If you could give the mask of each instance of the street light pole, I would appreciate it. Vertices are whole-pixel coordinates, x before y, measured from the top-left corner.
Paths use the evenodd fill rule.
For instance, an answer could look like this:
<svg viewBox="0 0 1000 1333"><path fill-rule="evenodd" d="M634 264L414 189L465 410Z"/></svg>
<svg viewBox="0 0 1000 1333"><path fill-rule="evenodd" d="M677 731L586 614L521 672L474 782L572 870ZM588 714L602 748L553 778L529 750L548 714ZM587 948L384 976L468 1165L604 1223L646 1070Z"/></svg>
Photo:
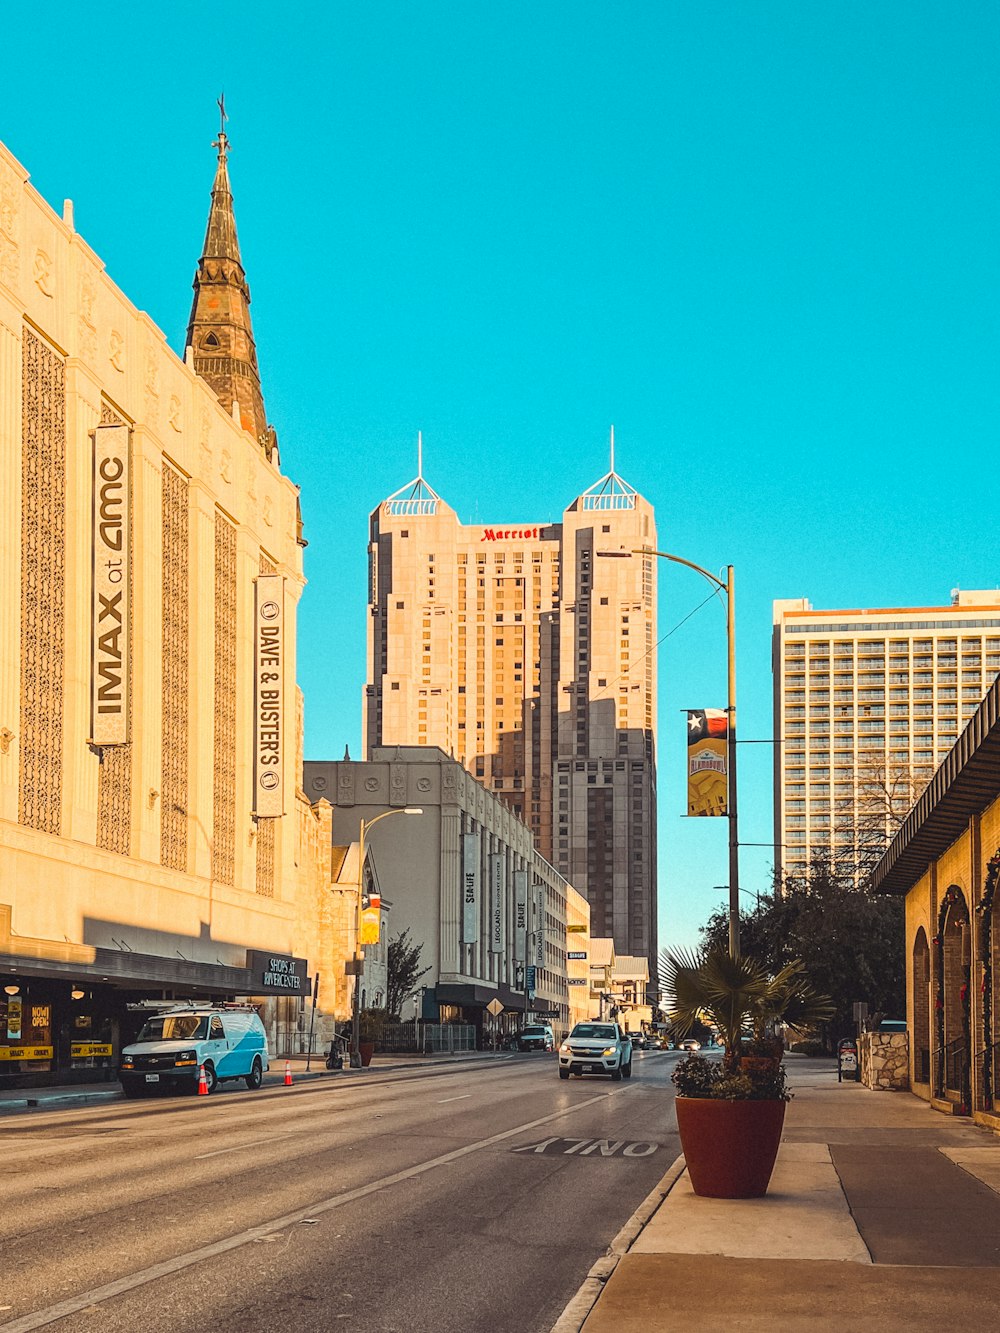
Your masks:
<svg viewBox="0 0 1000 1333"><path fill-rule="evenodd" d="M385 811L369 820L361 819L359 833L359 852L358 885L355 908L355 931L353 965L354 969L354 983L352 1009L352 1038L350 1056L351 1067L360 1067L360 996L361 968L363 964L360 941L361 912L364 880L365 842L367 832L379 821L395 814L420 815L424 812L422 808L408 807Z"/></svg>
<svg viewBox="0 0 1000 1333"><path fill-rule="evenodd" d="M739 893L738 792L737 787L735 619L735 586L734 567L728 564L725 581L698 564L673 554L647 547L623 551L598 551L597 555L608 557L626 557L634 555L654 556L688 567L701 575L719 590L726 594L727 670L727 750L728 788L727 815L729 823L729 953L735 958L740 952Z"/></svg>

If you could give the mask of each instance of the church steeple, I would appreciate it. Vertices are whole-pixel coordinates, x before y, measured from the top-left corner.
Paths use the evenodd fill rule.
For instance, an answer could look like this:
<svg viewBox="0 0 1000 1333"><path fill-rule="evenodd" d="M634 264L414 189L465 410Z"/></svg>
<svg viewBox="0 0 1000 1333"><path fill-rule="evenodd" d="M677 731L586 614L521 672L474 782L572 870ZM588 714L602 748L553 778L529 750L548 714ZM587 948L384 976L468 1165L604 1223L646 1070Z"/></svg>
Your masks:
<svg viewBox="0 0 1000 1333"><path fill-rule="evenodd" d="M193 283L194 296L185 343L195 372L211 386L221 403L260 444L270 460L277 447L276 434L266 419L249 307L250 294L240 255L227 163L230 145L225 126L224 98L219 99L221 122L219 136L213 144L219 154L203 251Z"/></svg>

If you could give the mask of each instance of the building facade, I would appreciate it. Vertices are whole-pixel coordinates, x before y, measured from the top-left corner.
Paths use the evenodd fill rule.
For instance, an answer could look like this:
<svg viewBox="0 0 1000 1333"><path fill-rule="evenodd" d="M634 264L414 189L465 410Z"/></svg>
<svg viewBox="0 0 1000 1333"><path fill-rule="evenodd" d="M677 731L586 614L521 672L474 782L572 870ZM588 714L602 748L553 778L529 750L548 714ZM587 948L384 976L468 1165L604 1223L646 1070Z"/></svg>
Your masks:
<svg viewBox="0 0 1000 1333"><path fill-rule="evenodd" d="M360 840L362 820L366 824L365 839L376 861L381 891L391 898L393 935L408 931L411 944L422 946L421 965L430 968L421 982L425 995L423 1018L436 1022L462 1019L482 1032L486 1007L495 998L505 1007L499 1031L514 1030L527 1016L544 1017L565 1027L569 1014L566 956L567 882L534 848L531 832L499 798L484 788L455 761L435 747L377 747L366 761L305 762L304 787L309 799L333 801L333 844L345 847ZM399 813L369 829L372 821L389 812Z"/></svg>
<svg viewBox="0 0 1000 1333"><path fill-rule="evenodd" d="M1000 669L1000 596L997 592L954 591L950 606L815 611L805 599L774 602L773 657L775 748L774 791L776 863L783 875L802 876L816 859L827 861L836 872L859 879L872 867L895 829L974 713Z"/></svg>
<svg viewBox="0 0 1000 1333"><path fill-rule="evenodd" d="M910 1089L947 1114L964 1114L1000 1132L1000 799L1000 682L994 683L970 722L895 835L870 879L874 891L904 896Z"/></svg>
<svg viewBox="0 0 1000 1333"><path fill-rule="evenodd" d="M60 218L37 194L20 164L0 146L0 611L5 647L0 666L0 965L6 978L0 1027L0 1081L64 1081L114 1067L121 1043L131 1036L129 1002L171 996L278 995L268 1020L291 1029L308 989L308 950L323 876L328 883L330 825L296 798L301 729L295 681L295 612L303 585L297 489L279 469L276 443L263 415L222 135L205 249L198 270L188 356L182 361L167 347L164 334L111 283L100 260L74 228L71 203ZM198 369L206 343L219 362L211 385ZM260 577L264 576L270 629L260 638ZM263 659L272 677L265 710L257 674Z"/></svg>
<svg viewBox="0 0 1000 1333"><path fill-rule="evenodd" d="M557 523L538 518L501 527L464 524L421 476L378 506L371 516L365 752L388 745L437 746L455 758L529 827L542 856L588 898L595 932L612 935L622 951L656 960L656 561L639 548L656 548L653 508L613 470L571 503ZM629 558L600 560L605 549Z"/></svg>

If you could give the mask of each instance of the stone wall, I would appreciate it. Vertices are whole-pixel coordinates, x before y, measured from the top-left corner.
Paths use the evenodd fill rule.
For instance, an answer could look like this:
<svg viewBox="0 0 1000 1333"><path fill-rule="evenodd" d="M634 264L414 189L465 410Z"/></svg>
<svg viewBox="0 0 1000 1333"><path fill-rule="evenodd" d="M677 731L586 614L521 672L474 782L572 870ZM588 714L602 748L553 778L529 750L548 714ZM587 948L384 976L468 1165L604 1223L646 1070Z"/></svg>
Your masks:
<svg viewBox="0 0 1000 1333"><path fill-rule="evenodd" d="M861 1082L870 1089L880 1091L909 1090L909 1045L907 1032L892 1031L888 1032L863 1032L858 1042Z"/></svg>

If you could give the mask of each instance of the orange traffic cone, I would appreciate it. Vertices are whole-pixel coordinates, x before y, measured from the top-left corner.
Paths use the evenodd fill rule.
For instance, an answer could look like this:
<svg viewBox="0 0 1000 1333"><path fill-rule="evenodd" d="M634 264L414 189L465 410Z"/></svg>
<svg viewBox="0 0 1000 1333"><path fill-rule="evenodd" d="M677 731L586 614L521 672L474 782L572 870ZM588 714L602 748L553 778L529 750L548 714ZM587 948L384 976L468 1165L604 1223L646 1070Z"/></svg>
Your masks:
<svg viewBox="0 0 1000 1333"><path fill-rule="evenodd" d="M290 1061L286 1060L285 1067L284 1086L292 1086L293 1080L291 1070Z"/></svg>
<svg viewBox="0 0 1000 1333"><path fill-rule="evenodd" d="M199 1078L197 1090L197 1094L201 1096L208 1096L209 1090L204 1066L202 1063L199 1067Z"/></svg>

